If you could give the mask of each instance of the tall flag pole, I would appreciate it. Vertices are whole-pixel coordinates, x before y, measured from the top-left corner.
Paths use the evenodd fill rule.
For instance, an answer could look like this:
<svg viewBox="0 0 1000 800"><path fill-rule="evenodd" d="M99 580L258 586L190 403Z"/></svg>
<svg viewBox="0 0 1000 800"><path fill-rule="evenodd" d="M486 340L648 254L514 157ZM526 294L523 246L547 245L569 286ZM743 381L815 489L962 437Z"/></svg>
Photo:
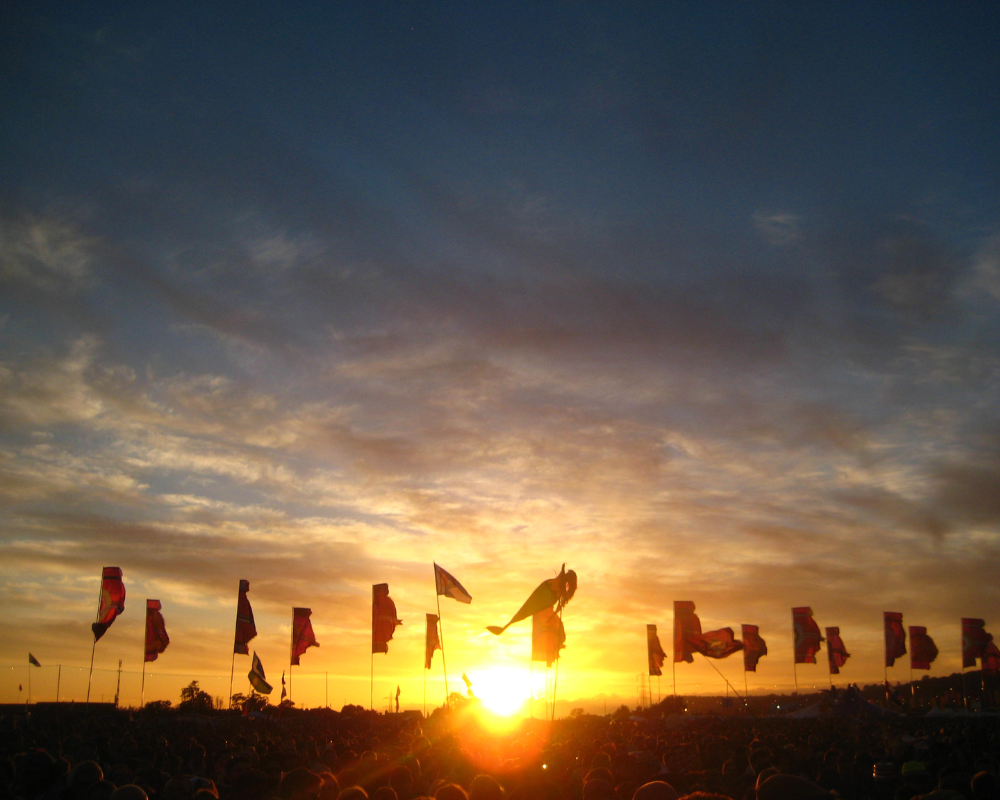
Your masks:
<svg viewBox="0 0 1000 800"><path fill-rule="evenodd" d="M91 626L94 635L94 639L88 684L87 703L89 704L91 691L93 667L97 641L101 638L120 613L124 611L126 594L122 579L122 570L118 567L104 567L102 571L102 579L99 597L97 620Z"/></svg>
<svg viewBox="0 0 1000 800"><path fill-rule="evenodd" d="M291 654L288 675L288 696L291 701L292 679L292 673L291 666L300 664L300 656L310 647L319 645L315 637L310 618L312 609L295 607L293 613L291 636Z"/></svg>
<svg viewBox="0 0 1000 800"><path fill-rule="evenodd" d="M155 661L160 653L164 652L170 642L165 627L165 622L161 613L161 604L159 600L147 598L146 605L145 638L140 703L140 708L144 707L144 693L145 663Z"/></svg>
<svg viewBox="0 0 1000 800"><path fill-rule="evenodd" d="M235 654L250 655L248 644L257 634L252 608L247 596L250 586L249 581L245 579L239 579L237 611L236 617L229 697L229 708L232 709L232 687L234 674Z"/></svg>
<svg viewBox="0 0 1000 800"><path fill-rule="evenodd" d="M438 626L439 616L431 613L426 613L425 648L425 665L423 673L424 683L424 713L426 717L426 690L427 672L431 669L434 650L441 650L441 644L438 631Z"/></svg>
<svg viewBox="0 0 1000 800"><path fill-rule="evenodd" d="M388 642L392 640L394 631L397 626L402 624L402 620L398 619L395 603L389 596L389 587L387 583L372 585L372 643L370 697L370 709L373 710L374 660L374 653L388 654Z"/></svg>
<svg viewBox="0 0 1000 800"><path fill-rule="evenodd" d="M443 620L440 605L440 597L444 595L464 604L471 604L471 596L456 578L434 562L435 585L438 616L438 623L440 627L440 640L445 686L445 702L447 706L449 699L449 691L446 664L446 657L443 642Z"/></svg>

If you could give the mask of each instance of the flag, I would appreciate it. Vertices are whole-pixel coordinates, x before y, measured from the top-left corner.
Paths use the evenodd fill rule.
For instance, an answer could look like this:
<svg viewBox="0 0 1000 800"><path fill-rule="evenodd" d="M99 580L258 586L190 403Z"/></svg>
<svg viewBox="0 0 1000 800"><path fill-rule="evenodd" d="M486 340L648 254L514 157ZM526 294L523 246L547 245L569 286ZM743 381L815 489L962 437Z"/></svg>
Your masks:
<svg viewBox="0 0 1000 800"><path fill-rule="evenodd" d="M695 603L688 601L674 601L674 632L673 659L675 663L680 661L693 662L693 649L690 642L692 637L701 634L701 627L700 620L695 613Z"/></svg>
<svg viewBox="0 0 1000 800"><path fill-rule="evenodd" d="M126 591L122 581L122 570L118 567L104 567L102 574L102 588L97 621L91 625L95 639L95 643L103 636L119 614L124 611Z"/></svg>
<svg viewBox="0 0 1000 800"><path fill-rule="evenodd" d="M808 607L796 607L792 608L794 640L794 663L816 663L815 654L820 650L820 644L824 641L817 624L812 618L812 610Z"/></svg>
<svg viewBox="0 0 1000 800"><path fill-rule="evenodd" d="M538 586L506 625L502 627L490 626L486 629L496 635L503 633L509 626L530 616L542 610L554 606L557 613L571 600L575 593L577 586L577 577L575 571L571 570L567 572L564 563L558 577L544 581Z"/></svg>
<svg viewBox="0 0 1000 800"><path fill-rule="evenodd" d="M437 595L443 595L451 598L466 604L470 604L472 599L469 594L454 576L453 576L434 562L436 590Z"/></svg>
<svg viewBox="0 0 1000 800"><path fill-rule="evenodd" d="M438 625L439 617L434 614L426 613L426 620L425 649L425 669L431 669L432 661L434 650L441 650L441 644L438 632Z"/></svg>
<svg viewBox="0 0 1000 800"><path fill-rule="evenodd" d="M274 688L267 682L262 664L255 651L252 660L252 667L248 674L248 678L255 691L260 693L270 695Z"/></svg>
<svg viewBox="0 0 1000 800"><path fill-rule="evenodd" d="M884 622L885 654L885 667L893 666L896 658L900 658L907 653L905 642L905 631L903 627L903 615L899 612L883 612Z"/></svg>
<svg viewBox="0 0 1000 800"><path fill-rule="evenodd" d="M759 659L768 654L766 643L759 635L759 628L755 625L743 624L741 631L744 644L744 667L745 671L752 671L756 672L756 666Z"/></svg>
<svg viewBox="0 0 1000 800"><path fill-rule="evenodd" d="M399 714L399 707L400 703L399 703L401 692L400 687L397 683L397 688L395 696L395 703L396 713Z"/></svg>
<svg viewBox="0 0 1000 800"><path fill-rule="evenodd" d="M648 672L649 676L658 676L662 675L662 667L666 658L666 654L663 650L658 638L656 625L652 624L647 624L647 650Z"/></svg>
<svg viewBox="0 0 1000 800"><path fill-rule="evenodd" d="M310 618L312 609L306 608L293 608L293 614L291 640L291 665L299 665L301 655L310 647L319 645L315 638Z"/></svg>
<svg viewBox="0 0 1000 800"><path fill-rule="evenodd" d="M463 673L462 678L467 688L467 694L470 698L475 696L472 690L472 683L465 673Z"/></svg>
<svg viewBox="0 0 1000 800"><path fill-rule="evenodd" d="M839 674L840 668L844 666L847 660L850 656L839 634L839 627L827 627L825 630L827 643L828 661L830 675Z"/></svg>
<svg viewBox="0 0 1000 800"><path fill-rule="evenodd" d="M37 667L41 666L38 660L29 652L28 657L29 664Z"/></svg>
<svg viewBox="0 0 1000 800"><path fill-rule="evenodd" d="M983 654L981 658L981 668L984 674L996 675L1000 670L1000 650L993 641L989 641L986 646Z"/></svg>
<svg viewBox="0 0 1000 800"><path fill-rule="evenodd" d="M280 700L283 701L285 700L287 696L285 676L285 672L283 669L281 680L281 684L282 688L281 693Z"/></svg>
<svg viewBox="0 0 1000 800"><path fill-rule="evenodd" d="M544 661L548 667L559 658L559 652L565 645L565 631L561 619L553 607L541 609L532 616L532 638L531 661Z"/></svg>
<svg viewBox="0 0 1000 800"><path fill-rule="evenodd" d="M984 630L985 621L981 619L969 618L962 618L962 651L963 667L975 667L977 659L984 656L988 644L992 641L993 636Z"/></svg>
<svg viewBox="0 0 1000 800"><path fill-rule="evenodd" d="M743 642L735 638L732 628L726 628L705 632L699 635L695 635L690 638L689 643L693 650L700 653L704 656L717 659L725 658L743 649Z"/></svg>
<svg viewBox="0 0 1000 800"><path fill-rule="evenodd" d="M395 604L389 596L389 588L387 583L373 585L372 624L372 653L388 653L388 641L392 640L395 627L403 623L398 619Z"/></svg>
<svg viewBox="0 0 1000 800"><path fill-rule="evenodd" d="M160 653L164 652L170 641L165 628L165 622L161 612L161 604L159 600L147 599L146 607L145 638L145 647L144 662L155 661Z"/></svg>
<svg viewBox="0 0 1000 800"><path fill-rule="evenodd" d="M910 626L909 630L911 653L911 669L920 669L929 670L931 664L938 655L938 650L932 638L926 632L926 627L918 626Z"/></svg>
<svg viewBox="0 0 1000 800"><path fill-rule="evenodd" d="M248 580L241 579L239 583L239 592L235 631L234 654L249 654L248 644L257 634L251 605L246 595L250 586Z"/></svg>

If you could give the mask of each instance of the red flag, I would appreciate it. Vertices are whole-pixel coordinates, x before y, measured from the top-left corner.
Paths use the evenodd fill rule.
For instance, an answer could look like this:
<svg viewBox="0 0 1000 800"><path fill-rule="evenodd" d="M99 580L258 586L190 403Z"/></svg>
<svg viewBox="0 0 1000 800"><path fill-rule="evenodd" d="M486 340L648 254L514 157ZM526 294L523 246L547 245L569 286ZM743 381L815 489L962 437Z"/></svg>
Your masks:
<svg viewBox="0 0 1000 800"><path fill-rule="evenodd" d="M808 607L794 607L792 610L794 638L794 663L816 663L815 656L824 640L817 624L812 618L812 610Z"/></svg>
<svg viewBox="0 0 1000 800"><path fill-rule="evenodd" d="M695 613L695 604L690 601L674 601L673 662L678 662L682 661L693 662L693 654L694 650L691 645L691 637L702 634L700 620Z"/></svg>
<svg viewBox="0 0 1000 800"><path fill-rule="evenodd" d="M987 646L993 639L992 635L984 630L985 621L981 619L969 618L962 618L962 649L963 667L975 667L977 659L984 656Z"/></svg>
<svg viewBox="0 0 1000 800"><path fill-rule="evenodd" d="M96 642L103 636L119 614L124 611L126 592L122 580L122 570L118 567L104 567L102 574L102 586L97 621L91 625Z"/></svg>
<svg viewBox="0 0 1000 800"><path fill-rule="evenodd" d="M663 650L658 637L656 625L651 624L647 624L647 644L648 674L651 676L658 676L662 675L662 667L666 658L666 654Z"/></svg>
<svg viewBox="0 0 1000 800"><path fill-rule="evenodd" d="M907 653L905 642L905 631L903 625L903 615L899 612L883 612L884 620L885 655L885 667L893 666L896 658L900 658Z"/></svg>
<svg viewBox="0 0 1000 800"><path fill-rule="evenodd" d="M241 579L239 583L239 590L234 643L234 653L249 655L248 643L257 635L252 609L246 595L250 586L248 580Z"/></svg>
<svg viewBox="0 0 1000 800"><path fill-rule="evenodd" d="M735 638L732 628L726 628L715 630L692 636L690 640L691 647L696 651L707 657L718 659L725 658L743 649L743 642Z"/></svg>
<svg viewBox="0 0 1000 800"><path fill-rule="evenodd" d="M310 647L319 645L315 638L310 618L312 609L306 608L293 608L293 614L291 638L291 665L299 665L301 655Z"/></svg>
<svg viewBox="0 0 1000 800"><path fill-rule="evenodd" d="M921 626L910 626L909 630L911 653L911 669L920 669L929 670L931 664L938 655L938 650L932 638L926 632L926 628Z"/></svg>
<svg viewBox="0 0 1000 800"><path fill-rule="evenodd" d="M993 641L989 641L986 646L981 661L981 668L984 674L988 674L993 675L1000 671L1000 650Z"/></svg>
<svg viewBox="0 0 1000 800"><path fill-rule="evenodd" d="M766 643L759 635L759 628L755 625L743 624L741 632L744 645L744 667L745 671L752 671L756 672L756 666L759 659L768 654Z"/></svg>
<svg viewBox="0 0 1000 800"><path fill-rule="evenodd" d="M426 613L426 620L425 651L425 668L430 670L434 651L441 649L441 645L438 630L439 617L434 614Z"/></svg>
<svg viewBox="0 0 1000 800"><path fill-rule="evenodd" d="M388 653L388 643L393 637L395 627L403 623L398 619L395 604L389 596L389 588L387 583L373 585L372 624L372 653Z"/></svg>
<svg viewBox="0 0 1000 800"><path fill-rule="evenodd" d="M145 662L155 661L160 653L163 653L170 642L165 627L165 622L161 612L161 604L159 600L147 599L146 614L145 653L144 658Z"/></svg>
<svg viewBox="0 0 1000 800"><path fill-rule="evenodd" d="M565 631L561 619L553 607L541 609L532 616L532 646L531 661L544 661L548 667L559 658L559 652L565 645Z"/></svg>
<svg viewBox="0 0 1000 800"><path fill-rule="evenodd" d="M839 674L840 668L844 666L847 660L850 656L839 634L839 627L826 627L825 631L827 643L828 661L830 674Z"/></svg>

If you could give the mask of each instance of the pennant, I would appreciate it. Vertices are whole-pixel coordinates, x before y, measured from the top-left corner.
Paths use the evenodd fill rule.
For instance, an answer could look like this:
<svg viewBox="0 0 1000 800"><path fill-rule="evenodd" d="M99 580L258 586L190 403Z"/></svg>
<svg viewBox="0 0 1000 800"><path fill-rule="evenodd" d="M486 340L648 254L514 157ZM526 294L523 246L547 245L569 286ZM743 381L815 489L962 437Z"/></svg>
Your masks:
<svg viewBox="0 0 1000 800"><path fill-rule="evenodd" d="M559 658L559 652L565 645L565 631L559 615L551 606L532 615L532 640L531 661L544 661L548 667Z"/></svg>
<svg viewBox="0 0 1000 800"><path fill-rule="evenodd" d="M438 632L438 627L439 617L434 614L426 613L426 620L425 649L425 669L431 669L433 655L435 650L441 650L441 644Z"/></svg>
<svg viewBox="0 0 1000 800"><path fill-rule="evenodd" d="M920 669L929 670L931 663L937 658L938 650L932 638L926 632L926 627L918 626L910 626L909 630L911 653L910 665L911 669Z"/></svg>
<svg viewBox="0 0 1000 800"><path fill-rule="evenodd" d="M170 641L165 628L165 622L161 612L161 604L159 600L147 599L146 608L145 639L144 662L155 661L160 653L164 652Z"/></svg>
<svg viewBox="0 0 1000 800"><path fill-rule="evenodd" d="M985 621L981 619L969 618L962 618L962 650L963 668L976 666L976 660L982 658L986 652L986 648L993 638L984 628Z"/></svg>
<svg viewBox="0 0 1000 800"><path fill-rule="evenodd" d="M993 641L989 641L986 646L981 661L981 669L984 674L994 675L1000 672L1000 650Z"/></svg>
<svg viewBox="0 0 1000 800"><path fill-rule="evenodd" d="M37 667L41 667L39 662L29 651L28 658L29 664Z"/></svg>
<svg viewBox="0 0 1000 800"><path fill-rule="evenodd" d="M285 700L287 696L285 676L285 672L283 669L281 680L281 684L282 688L281 693L280 700L283 701Z"/></svg>
<svg viewBox="0 0 1000 800"><path fill-rule="evenodd" d="M248 674L248 678L254 689L261 694L270 695L274 688L267 682L262 664L255 651L252 660L252 667Z"/></svg>
<svg viewBox="0 0 1000 800"><path fill-rule="evenodd" d="M715 630L692 636L689 642L694 651L698 652L707 657L718 659L725 658L743 649L743 642L735 638L732 628L727 627L722 629Z"/></svg>
<svg viewBox="0 0 1000 800"><path fill-rule="evenodd" d="M387 583L373 585L372 624L372 653L388 653L388 641L392 640L395 627L403 623L397 617L396 607L389 595L389 588Z"/></svg>
<svg viewBox="0 0 1000 800"><path fill-rule="evenodd" d="M903 627L903 615L899 612L883 612L884 622L885 652L885 667L893 666L896 658L900 658L907 653L905 643L905 631Z"/></svg>
<svg viewBox="0 0 1000 800"><path fill-rule="evenodd" d="M648 672L649 676L658 676L662 675L662 667L666 658L666 654L663 650L658 638L656 625L652 624L647 624L647 650Z"/></svg>
<svg viewBox="0 0 1000 800"><path fill-rule="evenodd" d="M572 598L577 588L577 576L574 570L566 571L564 563L558 577L544 581L538 586L506 625L502 627L490 626L486 629L496 635L500 635L511 625L547 608L554 606L557 614Z"/></svg>
<svg viewBox="0 0 1000 800"><path fill-rule="evenodd" d="M97 621L91 625L95 639L95 643L103 636L119 614L125 610L125 588L122 581L122 570L118 567L104 567L102 574L102 588Z"/></svg>
<svg viewBox="0 0 1000 800"><path fill-rule="evenodd" d="M840 668L844 666L847 660L850 656L839 634L839 627L825 627L827 645L829 672L831 674L839 674Z"/></svg>
<svg viewBox="0 0 1000 800"><path fill-rule="evenodd" d="M674 630L673 659L675 663L680 661L693 662L693 654L694 650L691 645L693 637L701 635L701 621L695 613L695 603L688 601L674 601Z"/></svg>
<svg viewBox="0 0 1000 800"><path fill-rule="evenodd" d="M319 645L315 638L310 618L312 609L306 608L293 608L291 651L291 665L299 665L301 655L310 647Z"/></svg>
<svg viewBox="0 0 1000 800"><path fill-rule="evenodd" d="M817 624L812 618L812 610L808 607L794 607L792 610L794 638L794 663L816 663L815 656L824 640Z"/></svg>
<svg viewBox="0 0 1000 800"><path fill-rule="evenodd" d="M767 655L767 648L766 643L759 635L759 631L758 626L754 625L743 624L741 629L742 637L744 644L744 670L756 672L756 667L758 660L762 657Z"/></svg>
<svg viewBox="0 0 1000 800"><path fill-rule="evenodd" d="M249 654L248 644L257 634L251 605L246 595L250 586L248 580L241 579L239 583L239 592L235 631L234 654Z"/></svg>
<svg viewBox="0 0 1000 800"><path fill-rule="evenodd" d="M437 595L442 595L456 600L462 603L470 604L472 599L469 594L454 576L453 576L434 562L436 590Z"/></svg>

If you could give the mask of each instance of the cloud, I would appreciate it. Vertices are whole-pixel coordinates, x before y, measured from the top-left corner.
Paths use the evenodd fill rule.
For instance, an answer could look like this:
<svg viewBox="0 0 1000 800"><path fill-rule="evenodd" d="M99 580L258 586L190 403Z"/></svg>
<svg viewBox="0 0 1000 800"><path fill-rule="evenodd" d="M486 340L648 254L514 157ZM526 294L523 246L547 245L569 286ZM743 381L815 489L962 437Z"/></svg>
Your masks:
<svg viewBox="0 0 1000 800"><path fill-rule="evenodd" d="M769 244L775 247L786 247L799 241L803 237L800 231L801 223L801 217L788 213L772 213L756 212L753 217L754 223L761 237Z"/></svg>
<svg viewBox="0 0 1000 800"><path fill-rule="evenodd" d="M93 282L92 265L94 258L93 249L98 239L83 233L71 223L48 216L25 214L15 217L8 216L0 217L0 283L23 283L46 292L74 292L90 286Z"/></svg>

